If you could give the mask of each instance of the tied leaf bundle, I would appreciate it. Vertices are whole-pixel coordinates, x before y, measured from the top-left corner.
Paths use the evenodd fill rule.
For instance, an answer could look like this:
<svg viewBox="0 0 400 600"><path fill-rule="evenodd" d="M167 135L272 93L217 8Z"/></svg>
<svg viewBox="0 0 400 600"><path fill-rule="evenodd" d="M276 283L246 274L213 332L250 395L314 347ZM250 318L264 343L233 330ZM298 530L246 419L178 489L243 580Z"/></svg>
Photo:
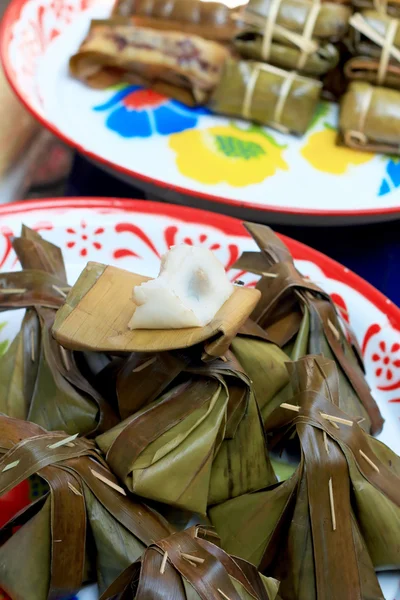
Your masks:
<svg viewBox="0 0 400 600"><path fill-rule="evenodd" d="M278 582L260 574L254 566L247 562L227 554L216 545L207 539L213 532L201 527L192 527L182 532L173 534L167 538L156 543L146 549L141 559L129 567L103 595L100 600L142 600L161 596L178 600L261 600L273 600L277 599Z"/></svg>
<svg viewBox="0 0 400 600"><path fill-rule="evenodd" d="M273 66L257 62L227 60L221 79L210 99L208 106L215 113L248 119L264 125L268 125L285 133L290 132L301 135L305 132L314 114L320 95L322 85L320 81L300 76L294 71L288 72Z"/></svg>
<svg viewBox="0 0 400 600"><path fill-rule="evenodd" d="M398 568L400 561L398 541L400 532L400 459L383 444L366 434L357 423L339 409L340 386L334 362L321 357L310 356L288 365L294 397L273 414L275 437L282 444L295 434L301 449L299 464L290 478L259 493L245 495L214 508L210 512L211 519L221 537L222 545L225 550L249 560L281 581L280 594L283 600L313 600L330 597L348 600L384 600L373 568Z"/></svg>
<svg viewBox="0 0 400 600"><path fill-rule="evenodd" d="M185 510L205 515L209 505L216 504L249 491L254 491L276 481L267 453L262 424L254 397L250 388L250 383L233 357L229 355L224 360L216 359L206 364L194 359L188 362L182 375L170 385L168 390L153 402L147 403L130 417L95 440L106 455L106 459L111 468L125 484L129 490L143 497Z"/></svg>
<svg viewBox="0 0 400 600"><path fill-rule="evenodd" d="M70 288L66 282L65 268L60 249L27 227L23 227L21 237L13 239L13 247L24 270L19 272L1 275L0 310L27 309L19 333L0 360L0 411L16 418L28 419L49 430L61 429L71 434L77 432L84 434L104 430L116 424L117 419L111 408L81 373L76 363L76 355L58 345L51 333L57 309L61 306Z"/></svg>
<svg viewBox="0 0 400 600"><path fill-rule="evenodd" d="M151 26L156 29L160 28L191 33L214 41L229 42L239 28L232 19L232 11L225 4L217 2L210 2L204 3L197 0L173 0L167 3L162 0L117 0L114 6L112 15L122 17L134 17L134 23Z"/></svg>
<svg viewBox="0 0 400 600"><path fill-rule="evenodd" d="M140 557L146 546L170 534L172 529L157 513L139 502L128 498L95 449L93 442L58 432L49 433L36 425L0 415L0 490L0 496L12 489L24 479L36 474L49 485L49 491L26 507L0 530L0 586L15 600L45 600L73 595L88 581L97 579L101 590L110 585L123 570ZM25 572L21 578L21 563ZM14 533L15 526L20 528Z"/></svg>
<svg viewBox="0 0 400 600"><path fill-rule="evenodd" d="M350 147L359 150L394 154L399 154L400 124L400 92L396 90L373 86L365 82L352 82L348 90L341 100L341 106L339 128L343 143Z"/></svg>
<svg viewBox="0 0 400 600"><path fill-rule="evenodd" d="M350 19L353 49L356 55L346 63L345 70L346 76L352 80L363 80L378 85L400 90L400 21L376 11L367 10L356 14Z"/></svg>
<svg viewBox="0 0 400 600"><path fill-rule="evenodd" d="M396 18L400 18L400 4L399 0L353 0L352 5L358 10L370 9L371 10L377 10L379 13L388 15Z"/></svg>
<svg viewBox="0 0 400 600"><path fill-rule="evenodd" d="M70 60L70 70L73 75L93 87L102 88L125 81L151 88L161 94L165 94L191 106L205 103L218 82L225 61L229 55L229 51L223 46L215 42L206 40L198 36L178 31L165 31L143 27L138 27L129 22L121 23L119 19L100 21L93 21L88 34L77 52Z"/></svg>
<svg viewBox="0 0 400 600"><path fill-rule="evenodd" d="M256 288L261 292L261 299L251 316L294 361L307 354L321 354L336 361L338 369L340 385L339 408L349 415L359 420L363 428L375 434L381 431L383 423L378 407L370 392L364 376L361 355L356 341L348 327L344 330L331 298L314 283L303 278L296 268L289 250L284 244L268 227L247 223L246 227L260 248L260 252L245 252L234 266L239 269L252 272L261 276ZM266 429L271 429L267 419L277 405L278 397L271 404L264 406L263 396L264 390L262 373L252 364L245 345L241 351L239 338L234 343L234 350L239 360L253 382L256 398L263 406L263 416ZM290 391L286 389L281 398L282 402Z"/></svg>

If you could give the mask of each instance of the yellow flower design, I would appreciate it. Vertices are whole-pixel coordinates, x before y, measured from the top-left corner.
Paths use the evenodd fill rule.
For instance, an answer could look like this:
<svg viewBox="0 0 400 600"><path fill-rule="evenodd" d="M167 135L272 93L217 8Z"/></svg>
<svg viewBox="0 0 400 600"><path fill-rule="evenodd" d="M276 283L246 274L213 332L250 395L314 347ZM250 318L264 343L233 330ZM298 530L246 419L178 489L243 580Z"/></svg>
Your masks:
<svg viewBox="0 0 400 600"><path fill-rule="evenodd" d="M373 158L374 154L366 152L361 152L342 146L336 146L337 132L329 127L312 134L308 138L307 143L300 151L302 156L316 169L323 172L338 175L346 173L350 166L355 166L367 163Z"/></svg>
<svg viewBox="0 0 400 600"><path fill-rule="evenodd" d="M175 151L177 167L182 174L201 183L208 184L227 183L235 187L239 187L258 183L275 174L278 169L288 170L288 166L281 155L284 148L279 146L272 137L262 131L255 128L248 130L242 130L233 126L217 126L203 130L190 129L170 136L169 141L170 148Z"/></svg>

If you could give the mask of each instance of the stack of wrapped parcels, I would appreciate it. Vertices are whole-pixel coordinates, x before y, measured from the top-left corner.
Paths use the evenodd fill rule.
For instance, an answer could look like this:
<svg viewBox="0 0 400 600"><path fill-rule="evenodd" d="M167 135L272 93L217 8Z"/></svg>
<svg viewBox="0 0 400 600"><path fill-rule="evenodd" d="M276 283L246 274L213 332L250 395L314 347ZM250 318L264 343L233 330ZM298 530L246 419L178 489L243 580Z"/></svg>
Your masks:
<svg viewBox="0 0 400 600"><path fill-rule="evenodd" d="M178 245L163 259L160 276L155 280L97 263L89 263L72 289L68 285L61 251L27 228L11 242L24 270L1 275L0 310L26 309L19 333L0 360L0 497L28 478L42 481L42 493L0 529L0 586L14 600L44 600L70 597L87 582L98 581L102 599L255 600L384 600L375 570L400 568L400 457L371 435L379 433L384 423L365 379L359 348L328 294L298 272L287 248L267 227L246 224L260 250L244 253L234 267L243 274L249 271L260 277L256 289L231 284L218 260L206 249Z"/></svg>
<svg viewBox="0 0 400 600"><path fill-rule="evenodd" d="M214 113L242 118L298 135L305 132L315 112L322 90L322 79L337 66L339 59L338 45L347 33L352 7L336 2L321 2L314 0L252 0L245 6L233 11L221 3L196 0L118 0L109 20L92 22L89 32L78 51L70 60L71 73L91 86L101 88L123 81L141 84L174 98L190 106L205 105Z"/></svg>

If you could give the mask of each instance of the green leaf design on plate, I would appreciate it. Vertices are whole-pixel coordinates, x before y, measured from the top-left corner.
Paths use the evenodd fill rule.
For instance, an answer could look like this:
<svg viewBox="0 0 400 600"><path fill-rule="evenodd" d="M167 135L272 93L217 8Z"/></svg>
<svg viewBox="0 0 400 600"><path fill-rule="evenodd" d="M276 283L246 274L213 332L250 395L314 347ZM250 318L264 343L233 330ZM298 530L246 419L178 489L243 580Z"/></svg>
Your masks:
<svg viewBox="0 0 400 600"><path fill-rule="evenodd" d="M258 144L252 141L243 140L233 136L215 135L215 140L218 150L226 156L230 158L241 158L247 160L259 157L266 154L265 150Z"/></svg>
<svg viewBox="0 0 400 600"><path fill-rule="evenodd" d="M272 145L280 149L287 149L287 144L279 144L271 134L266 131L263 127L254 124L250 124L248 128L244 129L244 128L238 126L234 121L230 121L230 125L235 129L240 132L252 133L260 135L267 139Z"/></svg>

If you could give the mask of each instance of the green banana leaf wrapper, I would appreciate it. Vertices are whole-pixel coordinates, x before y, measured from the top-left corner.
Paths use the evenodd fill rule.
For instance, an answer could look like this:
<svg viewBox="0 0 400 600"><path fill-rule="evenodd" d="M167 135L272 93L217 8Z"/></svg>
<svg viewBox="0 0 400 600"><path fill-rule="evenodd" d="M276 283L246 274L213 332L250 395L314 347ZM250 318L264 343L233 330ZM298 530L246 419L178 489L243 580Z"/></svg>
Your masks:
<svg viewBox="0 0 400 600"><path fill-rule="evenodd" d="M93 443L83 438L68 437L62 432L48 432L34 424L0 415L0 496L12 489L23 480L35 474L48 484L48 492L22 510L0 530L0 586L14 600L44 600L74 595L86 581L97 578L101 591L110 585L121 572L140 557L146 546L172 533L172 529L160 515L143 504L127 496L96 450ZM25 568L21 578L21 563Z"/></svg>
<svg viewBox="0 0 400 600"><path fill-rule="evenodd" d="M337 65L339 60L339 54L335 46L330 43L325 44L321 44L315 52L308 54L303 67L298 69L298 71L310 76L320 76L326 73ZM268 59L268 63L288 70L297 69L301 55L301 51L297 48L288 46L282 43L272 42ZM254 60L263 61L262 50L262 36L250 33L246 33L236 37L234 41L234 45L242 57Z"/></svg>
<svg viewBox="0 0 400 600"><path fill-rule="evenodd" d="M221 41L231 41L238 29L236 23L232 18L232 10L222 3L216 2L210 2L204 3L199 0L173 0L167 3L162 0L117 0L114 6L112 16L135 17L135 21L139 23L145 23L146 19L150 19L156 28L160 27L171 30L180 31L187 31L205 38Z"/></svg>
<svg viewBox="0 0 400 600"><path fill-rule="evenodd" d="M350 7L340 3L322 2L311 33L311 37L321 40L330 41L338 41L342 39L348 30L348 21L352 12ZM275 23L294 33L303 34L313 3L308 0L281 0L278 4L278 9ZM266 27L266 21L275 10L276 6L276 0L250 0L240 14L240 20L244 25L246 31L264 34ZM282 37L275 31L272 37L277 41L282 41ZM287 45L287 38L283 38Z"/></svg>
<svg viewBox="0 0 400 600"><path fill-rule="evenodd" d="M390 0L386 1L374 0L353 0L352 4L356 10L364 10L366 9L377 10L382 13L389 15L395 18L400 18L400 4L399 0Z"/></svg>
<svg viewBox="0 0 400 600"><path fill-rule="evenodd" d="M267 453L261 418L247 378L234 358L230 356L224 360L216 359L206 364L192 362L178 378L171 384L166 392L112 429L96 438L97 444L106 455L106 460L110 467L132 492L148 499L202 515L206 515L207 505L219 503L252 490L256 490L276 481Z"/></svg>
<svg viewBox="0 0 400 600"><path fill-rule="evenodd" d="M0 294L0 310L11 310L15 308L27 308L20 331L0 360L0 412L16 418L27 419L47 429L54 430L60 429L72 434L77 433L84 434L100 432L118 423L117 416L101 395L82 374L77 365L76 354L62 348L53 338L51 333L56 311L63 303L67 287L65 269L60 249L26 227L22 227L22 236L13 240L13 246L24 270L16 273L7 273L1 276L2 289L14 292Z"/></svg>
<svg viewBox="0 0 400 600"><path fill-rule="evenodd" d="M378 76L380 60L366 56L358 56L349 60L345 65L345 74L348 79L354 81L364 81L373 84L378 84ZM400 64L392 62L388 64L386 71L381 84L383 86L397 90L400 90Z"/></svg>
<svg viewBox="0 0 400 600"><path fill-rule="evenodd" d="M339 125L341 142L352 148L369 152L375 152L400 155L400 92L396 90L373 86L365 82L352 82L341 101Z"/></svg>
<svg viewBox="0 0 400 600"><path fill-rule="evenodd" d="M281 407L274 412L275 425L281 445L294 435L300 445L299 459L293 475L278 484L258 493L243 495L211 509L210 518L220 536L223 550L248 560L281 581L279 593L283 600L316 600L320 598L343 598L347 600L384 600L374 569L398 568L400 559L398 541L400 533L400 460L391 450L364 432L354 420L350 426L348 416L338 408L340 389L335 363L321 356L309 356L289 365L292 387L295 394L289 405L296 406L294 411ZM341 419L337 427L326 416Z"/></svg>
<svg viewBox="0 0 400 600"><path fill-rule="evenodd" d="M303 278L296 268L289 250L270 228L260 225L245 223L246 227L260 248L260 252L245 252L235 264L234 268L255 273L261 277L256 287L260 290L262 296L252 315L252 319L268 333L269 337L279 345L292 360L296 360L308 354L321 354L329 359L335 360L338 369L340 385L339 408L351 416L358 419L365 430L374 434L381 431L383 424L382 416L365 379L361 353L355 338L345 321L341 318L328 294L311 281ZM279 401L279 396L269 405L263 401L263 397L266 379L264 373L249 360L245 362L245 350L238 357L253 383L257 401L263 405L262 412L266 431L270 429L269 417ZM290 394L290 388L282 389L281 398L283 402Z"/></svg>
<svg viewBox="0 0 400 600"><path fill-rule="evenodd" d="M290 73L267 64L250 61L240 61L228 60L226 64L220 81L210 99L208 106L213 112L227 116L240 117L287 132L291 132L300 135L305 132L315 112L320 95L322 85L319 81Z"/></svg>
<svg viewBox="0 0 400 600"><path fill-rule="evenodd" d="M112 20L92 21L89 32L76 54L70 58L70 73L92 87L101 88L124 81L142 85L162 94L168 95L186 104L193 105L204 103L219 81L224 63L230 52L222 45L185 32L175 31L167 31L135 26L134 24Z"/></svg>
<svg viewBox="0 0 400 600"><path fill-rule="evenodd" d="M224 597L233 600L276 600L279 585L276 580L262 576L251 563L230 556L215 544L207 539L208 531L202 527L195 526L183 531L172 535L155 543L145 550L140 560L128 567L102 596L100 600L140 600L157 597L162 589L162 597L178 600L219 600Z"/></svg>

